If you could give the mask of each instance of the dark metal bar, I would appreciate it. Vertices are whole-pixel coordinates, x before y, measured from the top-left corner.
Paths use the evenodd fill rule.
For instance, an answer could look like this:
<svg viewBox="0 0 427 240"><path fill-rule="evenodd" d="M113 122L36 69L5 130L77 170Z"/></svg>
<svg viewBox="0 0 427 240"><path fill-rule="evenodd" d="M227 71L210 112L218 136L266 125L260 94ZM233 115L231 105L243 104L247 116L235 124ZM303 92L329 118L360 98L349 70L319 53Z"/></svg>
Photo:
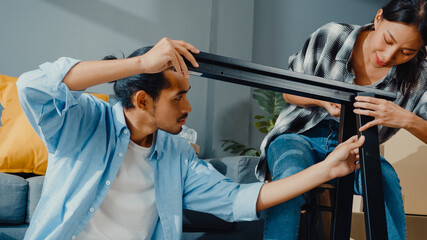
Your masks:
<svg viewBox="0 0 427 240"><path fill-rule="evenodd" d="M344 141L358 133L358 126L370 120L362 116L356 116L353 112L354 96L368 93L375 97L393 101L398 94L372 88L345 83L290 71L217 55L202 52L194 55L200 66L195 68L187 62L190 74L213 79L249 86L318 99L341 104L340 142ZM378 133L376 128L366 130L362 133L366 138L364 146L360 149L362 174L363 180L364 202L366 209L365 219L368 239L387 239L387 232L385 218L384 197L382 187L382 178L379 157ZM336 196L334 200L334 212L331 229L331 239L339 240L350 238L354 174L337 179Z"/></svg>
<svg viewBox="0 0 427 240"><path fill-rule="evenodd" d="M198 55L194 55L199 64L199 68L194 68L191 64L187 64L190 74L213 79L260 88L307 97L338 103L348 103L352 101L352 96L354 96L359 92L374 92L380 98L388 100L395 100L396 94L390 92L327 79L305 74L258 64L245 61L207 53L201 52Z"/></svg>
<svg viewBox="0 0 427 240"><path fill-rule="evenodd" d="M388 239L387 228L385 213L384 195L380 157L379 150L378 130L377 126L374 126L358 134L365 135L365 142L359 152L361 169L363 196L363 200L365 216L365 225L367 240L383 240ZM356 116L358 128L370 121L375 119L372 117L361 115ZM375 94L371 93L359 93L358 96L370 96L375 97Z"/></svg>
<svg viewBox="0 0 427 240"><path fill-rule="evenodd" d="M331 228L331 239L334 240L350 239L350 235L352 214L352 208L354 187L354 172L348 175L337 179L337 182L335 196L333 207L334 209L332 217ZM339 133L339 143L343 142L354 135L357 131L355 114L353 112L353 104L347 104L341 104L340 128Z"/></svg>

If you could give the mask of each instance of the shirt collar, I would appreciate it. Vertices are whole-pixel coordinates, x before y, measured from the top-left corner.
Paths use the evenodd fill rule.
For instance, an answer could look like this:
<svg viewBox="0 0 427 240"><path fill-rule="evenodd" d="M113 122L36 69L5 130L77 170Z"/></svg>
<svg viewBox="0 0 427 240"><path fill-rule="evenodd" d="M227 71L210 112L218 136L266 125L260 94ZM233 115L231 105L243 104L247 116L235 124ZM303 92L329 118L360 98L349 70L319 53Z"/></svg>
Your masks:
<svg viewBox="0 0 427 240"><path fill-rule="evenodd" d="M339 51L336 56L335 60L345 62L349 66L351 58L351 56L354 46L355 42L360 31L370 29L373 25L373 23L370 23L363 26L356 26L349 35L343 45L343 46ZM378 84L383 83L387 84L389 83L395 78L397 66L392 66L392 67L384 79L376 83Z"/></svg>
<svg viewBox="0 0 427 240"><path fill-rule="evenodd" d="M355 42L360 31L368 29L372 26L372 22L363 26L356 26L348 36L344 43L342 48L339 51L336 56L335 60L344 62L349 63L354 46Z"/></svg>
<svg viewBox="0 0 427 240"><path fill-rule="evenodd" d="M124 115L124 110L121 102L119 100L113 107L113 113L115 117L116 121L114 121L115 128L117 129L116 133L116 137L119 137L120 133L126 128L127 129L126 121ZM164 143L167 133L161 130L156 130L155 134L155 138L153 140L153 147L154 147L151 152L152 152L150 158L151 159L157 160L159 155L158 151L164 148Z"/></svg>
<svg viewBox="0 0 427 240"><path fill-rule="evenodd" d="M150 157L150 159L156 160L160 159L160 155L159 155L161 152L165 147L166 138L168 133L159 129L154 133L155 137L153 140L153 146L152 153Z"/></svg>
<svg viewBox="0 0 427 240"><path fill-rule="evenodd" d="M113 105L113 115L115 119L114 124L114 126L116 130L116 137L119 137L122 131L126 128L127 128L126 121L124 115L123 107L121 102L120 101Z"/></svg>

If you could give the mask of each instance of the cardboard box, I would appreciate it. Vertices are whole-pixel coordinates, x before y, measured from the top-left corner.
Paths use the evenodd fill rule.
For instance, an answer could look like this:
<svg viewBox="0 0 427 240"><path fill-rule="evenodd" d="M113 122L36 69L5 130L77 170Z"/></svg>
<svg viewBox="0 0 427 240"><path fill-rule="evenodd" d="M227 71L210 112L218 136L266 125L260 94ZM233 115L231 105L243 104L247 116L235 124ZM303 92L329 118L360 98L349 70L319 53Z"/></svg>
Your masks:
<svg viewBox="0 0 427 240"><path fill-rule="evenodd" d="M413 215L406 215L407 229L407 240L422 240L426 239L427 233L427 216ZM364 214L359 212L353 214L352 218L351 235L351 239L358 240L365 240L366 238L364 218Z"/></svg>
<svg viewBox="0 0 427 240"><path fill-rule="evenodd" d="M427 184L427 145L405 130L400 130L396 135L384 144L384 157L392 164L399 176L402 188L402 192L404 196L404 205L406 214L423 215L427 215L427 188L425 187Z"/></svg>

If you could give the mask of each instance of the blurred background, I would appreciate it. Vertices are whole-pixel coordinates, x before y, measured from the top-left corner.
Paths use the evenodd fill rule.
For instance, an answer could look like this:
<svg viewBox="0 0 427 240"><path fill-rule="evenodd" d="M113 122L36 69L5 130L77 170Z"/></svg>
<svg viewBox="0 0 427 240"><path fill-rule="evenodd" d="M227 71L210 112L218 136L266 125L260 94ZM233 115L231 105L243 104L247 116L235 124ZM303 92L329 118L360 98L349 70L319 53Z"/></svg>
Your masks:
<svg viewBox="0 0 427 240"><path fill-rule="evenodd" d="M164 0L40 0L24 1L0 0L0 74L17 77L24 72L35 69L42 63L66 56L84 60L98 60L107 55L126 56L142 46L153 45L163 37L188 41L203 51L286 69L288 57L300 49L308 36L320 26L331 21L362 25L371 21L379 8L387 1L381 0L271 0L267 1L245 0L222 1L218 0L197 1L193 0L168 1ZM192 76L190 80L192 87L189 96L193 109L187 122L187 126L197 131L201 157L206 158L230 155L222 150L220 140L230 138L258 149L264 135L253 128L253 115L261 111L252 97L252 88ZM112 94L112 85L106 84L88 90L88 91Z"/></svg>

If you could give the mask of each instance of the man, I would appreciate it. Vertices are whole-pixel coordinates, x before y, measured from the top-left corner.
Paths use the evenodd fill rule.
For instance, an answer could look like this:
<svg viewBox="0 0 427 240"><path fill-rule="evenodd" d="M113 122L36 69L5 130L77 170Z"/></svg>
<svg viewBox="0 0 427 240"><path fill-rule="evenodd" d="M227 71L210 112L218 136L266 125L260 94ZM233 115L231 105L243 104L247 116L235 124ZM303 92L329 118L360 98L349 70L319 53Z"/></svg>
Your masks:
<svg viewBox="0 0 427 240"><path fill-rule="evenodd" d="M182 41L175 41L164 38L151 49L145 48L137 50L126 59L115 59L109 56L107 61L92 61L82 62L68 58L62 58L55 62L41 65L40 69L23 74L17 83L21 104L31 124L45 143L49 152L49 159L42 196L26 234L27 239L180 239L182 228L182 208L208 212L228 221L241 221L257 219L257 212L290 199L330 179L348 174L357 168L358 147L363 144L364 138L352 138L340 146L324 161L292 177L271 183L237 184L221 175L210 165L198 159L190 145L176 134L180 132L191 109L186 95L189 90L188 71L183 56L194 66L199 66L191 53L199 52L194 46ZM114 87L119 103L113 106L87 95L81 95L81 90L98 84L116 81Z"/></svg>

